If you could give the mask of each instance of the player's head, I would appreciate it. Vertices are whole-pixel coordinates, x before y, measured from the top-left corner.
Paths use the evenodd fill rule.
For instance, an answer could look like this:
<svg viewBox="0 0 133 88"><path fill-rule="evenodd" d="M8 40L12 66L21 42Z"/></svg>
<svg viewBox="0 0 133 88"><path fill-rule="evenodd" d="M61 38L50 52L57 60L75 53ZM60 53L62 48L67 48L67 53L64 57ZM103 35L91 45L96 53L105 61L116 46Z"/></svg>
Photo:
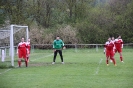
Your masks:
<svg viewBox="0 0 133 88"><path fill-rule="evenodd" d="M121 35L118 35L118 39L121 39Z"/></svg>
<svg viewBox="0 0 133 88"><path fill-rule="evenodd" d="M114 40L116 38L112 37L111 39Z"/></svg>
<svg viewBox="0 0 133 88"><path fill-rule="evenodd" d="M28 38L28 42L30 42L30 38Z"/></svg>
<svg viewBox="0 0 133 88"><path fill-rule="evenodd" d="M57 35L56 40L59 40L61 38L58 36Z"/></svg>
<svg viewBox="0 0 133 88"><path fill-rule="evenodd" d="M109 36L108 41L111 41L111 37L110 38Z"/></svg>
<svg viewBox="0 0 133 88"><path fill-rule="evenodd" d="M24 38L22 36L21 41L22 42L24 42Z"/></svg>

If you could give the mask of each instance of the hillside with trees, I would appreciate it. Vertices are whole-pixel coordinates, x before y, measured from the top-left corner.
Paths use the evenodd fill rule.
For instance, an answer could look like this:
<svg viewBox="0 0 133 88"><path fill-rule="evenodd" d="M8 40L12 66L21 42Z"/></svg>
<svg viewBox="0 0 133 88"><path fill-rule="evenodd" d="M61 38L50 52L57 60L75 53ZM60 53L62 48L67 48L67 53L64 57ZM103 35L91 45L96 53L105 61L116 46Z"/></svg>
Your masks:
<svg viewBox="0 0 133 88"><path fill-rule="evenodd" d="M104 44L107 39L107 37L112 36L116 37L117 35L121 35L123 40L124 40L124 43L132 43L133 41L133 0L0 0L0 27L2 27L6 25L6 21L7 21L11 22L8 24L27 25L28 25L30 30L30 37L32 41L32 43L37 44L51 44L55 36L59 35L63 39L65 43L73 44L78 43L83 43L88 44L97 43Z"/></svg>

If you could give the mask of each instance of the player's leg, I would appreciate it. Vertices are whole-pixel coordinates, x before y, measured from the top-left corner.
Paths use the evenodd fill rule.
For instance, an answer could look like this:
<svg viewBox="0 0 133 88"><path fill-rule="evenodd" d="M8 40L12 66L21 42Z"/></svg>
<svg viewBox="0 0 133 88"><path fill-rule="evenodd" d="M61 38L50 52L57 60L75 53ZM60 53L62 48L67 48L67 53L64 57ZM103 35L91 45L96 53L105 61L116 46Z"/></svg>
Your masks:
<svg viewBox="0 0 133 88"><path fill-rule="evenodd" d="M28 62L27 58L24 58L25 62L25 66L28 67Z"/></svg>
<svg viewBox="0 0 133 88"><path fill-rule="evenodd" d="M63 59L62 50L59 50L59 54L62 62L62 64L64 64Z"/></svg>
<svg viewBox="0 0 133 88"><path fill-rule="evenodd" d="M21 58L19 58L18 61L18 66L21 67Z"/></svg>
<svg viewBox="0 0 133 88"><path fill-rule="evenodd" d="M27 60L29 63L30 51L31 50L28 50L27 55Z"/></svg>
<svg viewBox="0 0 133 88"><path fill-rule="evenodd" d="M27 53L26 58L28 62L29 57Z"/></svg>
<svg viewBox="0 0 133 88"><path fill-rule="evenodd" d="M113 58L114 56L117 51L116 49L113 49ZM110 62L113 62L111 58L110 57Z"/></svg>
<svg viewBox="0 0 133 88"><path fill-rule="evenodd" d="M114 56L111 55L110 57L116 67L116 62Z"/></svg>
<svg viewBox="0 0 133 88"><path fill-rule="evenodd" d="M123 62L123 59L122 52L118 53L120 54L120 61Z"/></svg>
<svg viewBox="0 0 133 88"><path fill-rule="evenodd" d="M116 63L114 56L114 52L110 52L110 57L113 62L115 66L117 66Z"/></svg>
<svg viewBox="0 0 133 88"><path fill-rule="evenodd" d="M55 62L58 50L55 50L54 53L53 61L52 64L56 63Z"/></svg>
<svg viewBox="0 0 133 88"><path fill-rule="evenodd" d="M117 66L116 63L115 59L113 58L115 57L111 57L112 60L115 66Z"/></svg>
<svg viewBox="0 0 133 88"><path fill-rule="evenodd" d="M106 63L108 67L109 64L109 52L106 52Z"/></svg>
<svg viewBox="0 0 133 88"><path fill-rule="evenodd" d="M106 61L107 67L109 64L109 58L110 57L106 56Z"/></svg>
<svg viewBox="0 0 133 88"><path fill-rule="evenodd" d="M27 62L29 62L29 58L30 54L28 53L26 57L27 58Z"/></svg>
<svg viewBox="0 0 133 88"><path fill-rule="evenodd" d="M23 57L25 61L25 66L28 67L27 53L25 49L23 52Z"/></svg>
<svg viewBox="0 0 133 88"><path fill-rule="evenodd" d="M110 59L111 64L113 62L111 58Z"/></svg>
<svg viewBox="0 0 133 88"><path fill-rule="evenodd" d="M119 49L119 52L118 50L120 57L120 61L123 62L122 50L123 49Z"/></svg>

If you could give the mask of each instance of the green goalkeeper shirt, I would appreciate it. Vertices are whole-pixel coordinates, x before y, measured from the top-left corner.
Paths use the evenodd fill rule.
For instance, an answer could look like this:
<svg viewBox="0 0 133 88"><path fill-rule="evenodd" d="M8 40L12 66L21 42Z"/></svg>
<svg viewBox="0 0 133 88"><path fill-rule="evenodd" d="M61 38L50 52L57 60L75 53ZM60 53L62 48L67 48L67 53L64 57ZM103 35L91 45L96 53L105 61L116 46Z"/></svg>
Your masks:
<svg viewBox="0 0 133 88"><path fill-rule="evenodd" d="M64 42L60 39L58 40L54 40L53 43L53 48L56 49L62 49L63 45L64 47Z"/></svg>

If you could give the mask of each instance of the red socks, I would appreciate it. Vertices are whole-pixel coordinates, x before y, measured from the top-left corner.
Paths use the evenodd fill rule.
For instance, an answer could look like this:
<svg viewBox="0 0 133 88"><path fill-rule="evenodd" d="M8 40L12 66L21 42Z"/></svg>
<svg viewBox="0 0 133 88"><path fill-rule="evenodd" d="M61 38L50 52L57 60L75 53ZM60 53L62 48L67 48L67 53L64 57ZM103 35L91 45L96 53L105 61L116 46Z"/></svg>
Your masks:
<svg viewBox="0 0 133 88"><path fill-rule="evenodd" d="M21 66L21 61L18 61L18 64L20 68Z"/></svg>
<svg viewBox="0 0 133 88"><path fill-rule="evenodd" d="M29 57L27 57L27 62L29 62Z"/></svg>
<svg viewBox="0 0 133 88"><path fill-rule="evenodd" d="M112 60L115 66L116 63L114 57Z"/></svg>
<svg viewBox="0 0 133 88"><path fill-rule="evenodd" d="M26 67L28 67L28 61L26 59L25 62ZM21 67L21 61L18 61L18 66Z"/></svg>
<svg viewBox="0 0 133 88"><path fill-rule="evenodd" d="M106 60L106 64L108 64L108 60Z"/></svg>
<svg viewBox="0 0 133 88"><path fill-rule="evenodd" d="M28 65L28 61L26 57L25 62L26 68Z"/></svg>
<svg viewBox="0 0 133 88"><path fill-rule="evenodd" d="M120 57L120 61L123 61L123 57Z"/></svg>

